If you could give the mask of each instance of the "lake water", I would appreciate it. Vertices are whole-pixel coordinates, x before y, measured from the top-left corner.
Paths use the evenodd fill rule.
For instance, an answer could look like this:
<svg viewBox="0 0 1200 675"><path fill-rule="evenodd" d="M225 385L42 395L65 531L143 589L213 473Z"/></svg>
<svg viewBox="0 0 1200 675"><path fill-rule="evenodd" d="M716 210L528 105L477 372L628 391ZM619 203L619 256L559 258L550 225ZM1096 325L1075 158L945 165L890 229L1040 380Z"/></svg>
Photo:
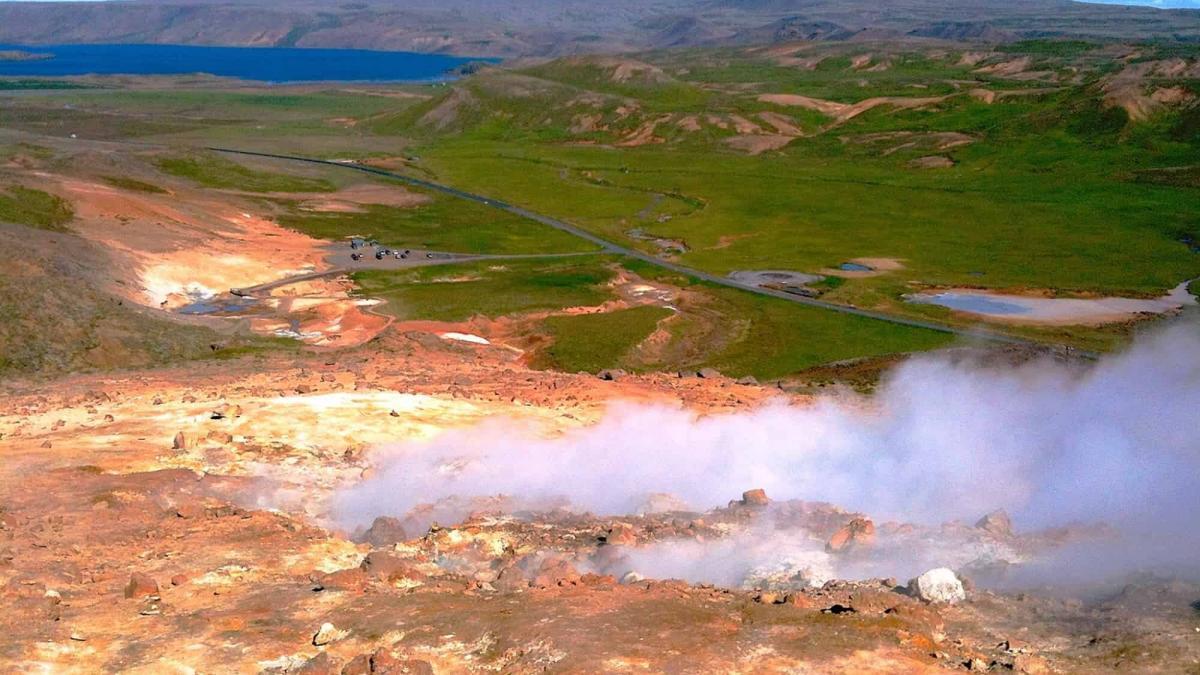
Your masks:
<svg viewBox="0 0 1200 675"><path fill-rule="evenodd" d="M182 75L204 73L213 75L276 83L330 81L434 81L447 78L447 72L469 61L491 60L429 54L343 49L258 48L161 45L107 45L94 44L38 46L0 45L0 51L20 51L54 56L47 59L0 61L0 76L69 76L95 74L100 75Z"/></svg>
<svg viewBox="0 0 1200 675"><path fill-rule="evenodd" d="M843 262L837 268L842 271L867 272L873 271L873 268L859 263L851 262Z"/></svg>
<svg viewBox="0 0 1200 675"><path fill-rule="evenodd" d="M952 309L988 317L1016 319L1032 323L1097 324L1122 320L1142 313L1159 314L1197 304L1197 298L1189 292L1189 282L1183 282L1161 298L1133 298L1111 297L1085 298L1049 298L1004 294L972 289L953 289L944 292L911 294L905 297L908 302L938 305Z"/></svg>

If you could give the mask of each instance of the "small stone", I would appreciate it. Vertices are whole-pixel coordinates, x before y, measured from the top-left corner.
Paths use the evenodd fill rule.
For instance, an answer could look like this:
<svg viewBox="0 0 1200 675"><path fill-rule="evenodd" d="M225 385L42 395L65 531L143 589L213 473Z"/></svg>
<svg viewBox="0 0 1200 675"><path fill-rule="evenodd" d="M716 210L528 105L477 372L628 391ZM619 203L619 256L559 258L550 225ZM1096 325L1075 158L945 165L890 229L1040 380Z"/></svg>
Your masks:
<svg viewBox="0 0 1200 675"><path fill-rule="evenodd" d="M228 444L233 442L233 435L224 431L214 430L209 432L206 436L208 440L223 444Z"/></svg>
<svg viewBox="0 0 1200 675"><path fill-rule="evenodd" d="M400 414L395 410L391 410L388 414L392 417L400 417Z"/></svg>
<svg viewBox="0 0 1200 675"><path fill-rule="evenodd" d="M366 556L360 565L360 569L370 577L389 582L402 580L423 582L427 576L416 569L412 562L395 555L386 551L373 551Z"/></svg>
<svg viewBox="0 0 1200 675"><path fill-rule="evenodd" d="M964 587L959 579L951 569L942 567L929 570L909 582L908 586L910 594L927 602L952 604L964 600L966 596Z"/></svg>
<svg viewBox="0 0 1200 675"><path fill-rule="evenodd" d="M76 630L72 630L69 635L69 639L73 641L82 642L87 641L87 637L83 632Z"/></svg>
<svg viewBox="0 0 1200 675"><path fill-rule="evenodd" d="M800 593L788 593L783 600L783 604L800 608L812 608L814 605L814 601L809 597Z"/></svg>
<svg viewBox="0 0 1200 675"><path fill-rule="evenodd" d="M42 448L47 448L47 449L52 447L52 444L50 440L46 440L39 446Z"/></svg>
<svg viewBox="0 0 1200 675"><path fill-rule="evenodd" d="M982 659L978 658L971 658L964 664L967 670L975 672L976 671L980 672L988 670L988 663Z"/></svg>
<svg viewBox="0 0 1200 675"><path fill-rule="evenodd" d="M191 439L182 431L180 431L174 436L172 448L176 450L186 450L192 446Z"/></svg>
<svg viewBox="0 0 1200 675"><path fill-rule="evenodd" d="M312 638L312 644L315 646L323 646L347 636L347 631L339 630L331 622L324 622Z"/></svg>
<svg viewBox="0 0 1200 675"><path fill-rule="evenodd" d="M736 384L746 386L757 386L759 383L755 377L751 376L744 376L736 380Z"/></svg>
<svg viewBox="0 0 1200 675"><path fill-rule="evenodd" d="M143 573L136 572L131 575L130 579L125 588L124 592L125 598L143 598L149 596L157 596L159 589L157 582L149 576Z"/></svg>
<svg viewBox="0 0 1200 675"><path fill-rule="evenodd" d="M188 577L183 574L176 574L171 577L170 582L172 586L179 586L183 585L188 582Z"/></svg>
<svg viewBox="0 0 1200 675"><path fill-rule="evenodd" d="M696 372L697 377L708 379L712 379L722 377L719 371L713 368L703 368Z"/></svg>
<svg viewBox="0 0 1200 675"><path fill-rule="evenodd" d="M626 376L627 375L626 371L619 369L606 369L600 371L598 374L599 379L606 381L616 381Z"/></svg>
<svg viewBox="0 0 1200 675"><path fill-rule="evenodd" d="M744 506L765 506L769 504L769 499L763 489L759 488L743 492L741 502Z"/></svg>
<svg viewBox="0 0 1200 675"><path fill-rule="evenodd" d="M628 546L636 545L637 541L637 537L632 525L625 523L615 523L602 537L604 543L609 545Z"/></svg>
<svg viewBox="0 0 1200 675"><path fill-rule="evenodd" d="M860 614L884 614L895 608L898 603L902 601L913 602L903 596L889 591L881 591L866 589L855 591L851 594L848 605Z"/></svg>
<svg viewBox="0 0 1200 675"><path fill-rule="evenodd" d="M1019 673L1026 673L1030 675L1039 675L1050 672L1050 668L1046 660L1041 657L1029 654L1017 654L1013 660L1013 670Z"/></svg>
<svg viewBox="0 0 1200 675"><path fill-rule="evenodd" d="M640 574L635 571L630 571L621 577L620 582L621 584L626 585L635 584L645 580L645 578Z"/></svg>

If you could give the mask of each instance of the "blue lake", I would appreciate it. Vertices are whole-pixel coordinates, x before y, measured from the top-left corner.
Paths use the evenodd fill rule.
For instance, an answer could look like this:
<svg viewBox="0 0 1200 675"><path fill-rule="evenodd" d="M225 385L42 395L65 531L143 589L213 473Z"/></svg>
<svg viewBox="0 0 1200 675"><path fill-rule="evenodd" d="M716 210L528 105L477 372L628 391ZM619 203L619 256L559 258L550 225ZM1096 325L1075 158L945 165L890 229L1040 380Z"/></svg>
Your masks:
<svg viewBox="0 0 1200 675"><path fill-rule="evenodd" d="M434 81L447 78L450 70L470 61L494 61L442 55L345 49L261 48L163 45L134 45L78 44L38 46L0 45L0 51L13 50L54 56L47 59L0 61L0 76L142 75L185 75L198 73L276 83L332 81Z"/></svg>

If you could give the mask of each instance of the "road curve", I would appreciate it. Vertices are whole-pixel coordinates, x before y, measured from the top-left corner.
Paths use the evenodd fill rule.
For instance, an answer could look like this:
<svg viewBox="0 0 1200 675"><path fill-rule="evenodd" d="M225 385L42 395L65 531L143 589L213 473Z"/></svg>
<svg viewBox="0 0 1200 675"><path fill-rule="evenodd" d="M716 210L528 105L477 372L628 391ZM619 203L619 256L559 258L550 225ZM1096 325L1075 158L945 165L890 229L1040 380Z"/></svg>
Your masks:
<svg viewBox="0 0 1200 675"><path fill-rule="evenodd" d="M661 268L717 285L781 299L803 305L904 326L951 334L963 337L1011 344L1045 346L1038 342L984 329L961 329L933 322L899 317L756 286L663 260L638 250L619 245L564 221L498 200L430 181L356 163L342 162L300 156L269 153L220 147L205 147L209 151L331 166L379 176L491 207L537 222L594 243L604 251L631 257Z"/></svg>

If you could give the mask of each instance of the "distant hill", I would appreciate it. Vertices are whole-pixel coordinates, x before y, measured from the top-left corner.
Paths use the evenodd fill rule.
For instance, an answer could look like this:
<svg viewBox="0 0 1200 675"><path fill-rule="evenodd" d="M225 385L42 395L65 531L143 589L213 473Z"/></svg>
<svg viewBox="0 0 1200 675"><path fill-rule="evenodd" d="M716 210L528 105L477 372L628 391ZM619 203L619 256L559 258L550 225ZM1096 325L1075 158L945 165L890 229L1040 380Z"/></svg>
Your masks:
<svg viewBox="0 0 1200 675"><path fill-rule="evenodd" d="M1153 7L1167 9L1200 9L1200 0L1078 0L1086 3L1140 6Z"/></svg>
<svg viewBox="0 0 1200 675"><path fill-rule="evenodd" d="M609 0L600 12L590 0L435 0L328 2L313 0L285 3L262 0L132 0L125 2L0 2L0 43L21 44L88 43L155 43L268 46L349 47L491 56L547 56L693 45L773 41L874 39L898 36L991 42L1033 37L1148 38L1200 41L1200 12L1084 3L1058 0L847 0ZM1196 0L1146 1L1147 6L1196 5Z"/></svg>

